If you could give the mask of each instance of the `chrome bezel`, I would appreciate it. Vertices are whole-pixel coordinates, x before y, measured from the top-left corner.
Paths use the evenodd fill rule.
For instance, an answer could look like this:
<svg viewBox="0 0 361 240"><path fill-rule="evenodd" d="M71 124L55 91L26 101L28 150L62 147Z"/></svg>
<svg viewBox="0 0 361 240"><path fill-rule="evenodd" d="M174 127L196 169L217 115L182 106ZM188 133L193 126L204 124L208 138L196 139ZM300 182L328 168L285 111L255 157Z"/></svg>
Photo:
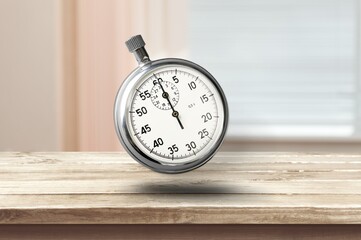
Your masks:
<svg viewBox="0 0 361 240"><path fill-rule="evenodd" d="M227 102L226 98L222 89L214 77L206 70L200 66L192 62L182 59L168 58L148 62L139 66L125 79L116 96L114 108L114 117L116 132L121 143L127 152L137 161L143 165L155 171L163 173L180 173L189 171L198 168L210 160L218 150L222 143L227 130L229 114ZM168 65L181 65L195 69L205 75L214 85L219 92L223 104L224 116L223 128L220 136L214 144L208 153L196 160L188 163L173 165L165 165L153 159L141 151L136 145L130 135L130 130L131 126L128 126L127 115L129 112L132 98L136 90L135 86L137 86L139 81L143 80L143 76L149 72Z"/></svg>

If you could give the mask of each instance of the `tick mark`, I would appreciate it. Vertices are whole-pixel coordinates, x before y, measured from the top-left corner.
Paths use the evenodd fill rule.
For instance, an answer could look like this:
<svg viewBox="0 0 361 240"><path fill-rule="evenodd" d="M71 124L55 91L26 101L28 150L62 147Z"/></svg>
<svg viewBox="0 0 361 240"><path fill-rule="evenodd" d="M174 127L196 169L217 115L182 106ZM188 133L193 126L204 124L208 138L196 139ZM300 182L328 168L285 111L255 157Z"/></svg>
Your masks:
<svg viewBox="0 0 361 240"><path fill-rule="evenodd" d="M138 92L142 92L137 89L136 90Z"/></svg>
<svg viewBox="0 0 361 240"><path fill-rule="evenodd" d="M155 148L151 149L150 153L152 153L154 149Z"/></svg>
<svg viewBox="0 0 361 240"><path fill-rule="evenodd" d="M219 116L214 116L215 118L219 118Z"/></svg>
<svg viewBox="0 0 361 240"><path fill-rule="evenodd" d="M177 69L175 69L175 76L177 73Z"/></svg>
<svg viewBox="0 0 361 240"><path fill-rule="evenodd" d="M209 95L209 97L211 97L215 94L211 93L213 94Z"/></svg>
<svg viewBox="0 0 361 240"><path fill-rule="evenodd" d="M193 150L194 155L196 155L195 151Z"/></svg>
<svg viewBox="0 0 361 240"><path fill-rule="evenodd" d="M134 134L135 136L139 134L139 132Z"/></svg>
<svg viewBox="0 0 361 240"><path fill-rule="evenodd" d="M133 111L129 111L129 113L136 113Z"/></svg>

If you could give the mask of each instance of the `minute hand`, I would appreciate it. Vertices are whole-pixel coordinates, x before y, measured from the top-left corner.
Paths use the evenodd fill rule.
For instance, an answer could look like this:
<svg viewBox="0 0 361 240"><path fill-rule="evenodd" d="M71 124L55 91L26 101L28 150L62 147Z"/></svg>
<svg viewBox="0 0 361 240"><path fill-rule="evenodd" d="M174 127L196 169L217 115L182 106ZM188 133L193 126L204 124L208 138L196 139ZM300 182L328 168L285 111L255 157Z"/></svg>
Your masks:
<svg viewBox="0 0 361 240"><path fill-rule="evenodd" d="M158 82L162 90L163 94L162 93L163 98L166 98L172 110L172 116L176 118L182 130L183 129L184 129L183 125L180 120L179 117L179 113L176 111L171 103L171 102L169 98L169 94L166 92L165 91L158 77ZM154 76L156 77L155 74Z"/></svg>

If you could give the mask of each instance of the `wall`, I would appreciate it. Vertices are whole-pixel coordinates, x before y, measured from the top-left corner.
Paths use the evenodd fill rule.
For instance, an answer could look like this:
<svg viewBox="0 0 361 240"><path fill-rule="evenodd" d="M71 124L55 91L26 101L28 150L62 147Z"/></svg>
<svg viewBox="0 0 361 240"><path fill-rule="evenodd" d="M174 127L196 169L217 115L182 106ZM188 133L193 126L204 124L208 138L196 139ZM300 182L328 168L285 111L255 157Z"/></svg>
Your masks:
<svg viewBox="0 0 361 240"><path fill-rule="evenodd" d="M121 149L116 137L113 124L112 111L115 94L123 79L136 65L134 58L125 48L124 41L132 35L142 33L147 43L147 47L152 59L167 57L188 57L187 40L187 1L145 0L110 0L106 1L90 0L0 0L0 151L10 150L19 151L50 151L54 150L89 151L113 151ZM360 149L360 142L323 142L306 142L226 141L221 150L234 151L319 151L356 152Z"/></svg>
<svg viewBox="0 0 361 240"><path fill-rule="evenodd" d="M114 128L113 111L114 100L119 87L128 74L137 66L136 61L131 53L126 48L124 42L136 34L142 34L146 42L146 47L152 59L168 57L184 57L186 50L186 1L148 0L109 0L105 1L91 0L79 0L72 4L71 0L63 0L63 28L62 32L64 41L63 48L64 59L68 59L67 56L75 56L72 60L63 62L63 76L61 81L63 85L62 106L62 141L63 150L75 151L119 151L121 147ZM74 19L73 25L68 23L68 19ZM73 53L67 52L69 47L73 48ZM69 82L69 77L74 79ZM77 66L73 70L72 65Z"/></svg>
<svg viewBox="0 0 361 240"><path fill-rule="evenodd" d="M18 0L0 0L0 151L9 150L34 151L49 150L59 150L57 127L56 63L56 0L34 0L30 1Z"/></svg>

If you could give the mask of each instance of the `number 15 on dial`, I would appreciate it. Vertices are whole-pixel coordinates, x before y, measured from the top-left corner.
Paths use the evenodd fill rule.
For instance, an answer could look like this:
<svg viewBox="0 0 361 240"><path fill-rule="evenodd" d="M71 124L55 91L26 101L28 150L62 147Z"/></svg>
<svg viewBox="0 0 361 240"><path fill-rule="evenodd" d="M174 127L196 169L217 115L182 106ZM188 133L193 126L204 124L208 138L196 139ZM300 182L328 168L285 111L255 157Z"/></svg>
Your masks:
<svg viewBox="0 0 361 240"><path fill-rule="evenodd" d="M137 35L128 40L126 44L129 50L134 53L139 65L125 80L116 97L114 113L116 131L123 146L134 159L155 171L166 173L179 173L192 170L202 165L212 158L224 139L228 123L228 107L223 91L215 79L206 70L192 62L181 59L162 59L151 62L145 48L145 44L141 36Z"/></svg>

